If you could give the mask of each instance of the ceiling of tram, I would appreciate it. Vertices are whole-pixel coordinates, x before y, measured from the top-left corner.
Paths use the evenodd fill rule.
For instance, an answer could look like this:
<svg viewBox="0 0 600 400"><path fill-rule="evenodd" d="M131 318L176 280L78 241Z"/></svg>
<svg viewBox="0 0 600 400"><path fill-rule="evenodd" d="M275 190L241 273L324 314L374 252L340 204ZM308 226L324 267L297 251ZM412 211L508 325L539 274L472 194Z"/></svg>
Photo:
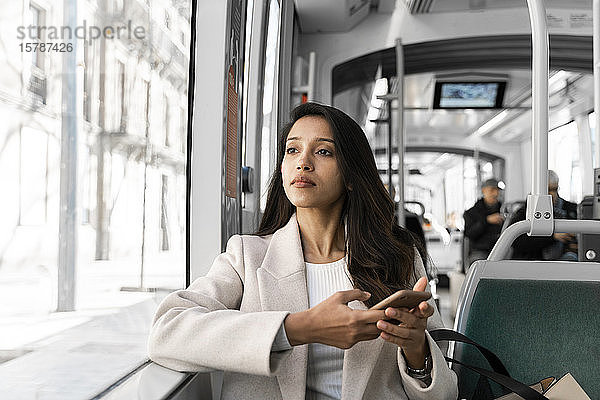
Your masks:
<svg viewBox="0 0 600 400"><path fill-rule="evenodd" d="M412 136L432 135L455 135L466 136L473 133L495 114L498 110L475 110L471 109L443 110L432 109L435 83L442 74L425 73L405 76L405 125L407 133ZM500 79L506 79L508 83L505 95L505 104L510 104L511 99L515 98L530 86L530 72L525 70L516 70L508 72L499 70L488 70L484 72L487 77L496 76ZM478 75L465 70L463 74L454 72L453 76L460 80L461 75L465 80L471 80ZM485 71L477 71L481 73Z"/></svg>
<svg viewBox="0 0 600 400"><path fill-rule="evenodd" d="M487 137L500 142L512 141L518 143L530 135L531 75L529 70L516 69L508 70L451 71L453 79L467 81L481 75L488 77L496 77L507 82L502 109L433 109L435 81L448 75L441 73L427 73L413 74L405 76L404 97L405 118L404 122L408 144L416 145L435 142L436 138L447 143L447 137L465 138L471 136ZM374 145L379 148L387 143L387 128L381 120L386 120L388 113L386 102L376 96L395 92L395 77L388 84L387 79L383 78L336 94L334 98L334 105L341 108L360 122ZM549 92L550 96L550 129L570 121L578 114L592 108L591 103L593 97L591 75L578 72L551 71Z"/></svg>
<svg viewBox="0 0 600 400"><path fill-rule="evenodd" d="M407 148L438 147L438 150L411 152L406 153L405 163L409 169L417 170L424 175L438 174L462 162L461 156L451 154L454 147L461 148L460 144L470 140L474 143L481 140L504 145L518 144L531 136L531 71L521 69L507 70L489 70L453 71L451 75L456 79L480 76L504 78L507 83L502 109L457 109L453 110L433 109L433 93L436 80L450 75L441 73L419 73L405 76L404 96L406 144ZM397 84L394 77L389 81L384 78L338 93L334 98L334 105L342 109L361 123L374 150L377 165L382 172L387 169L388 130L386 120L388 116L387 102L377 98L380 94L395 93ZM584 115L593 109L593 78L590 74L560 70L550 72L549 87L549 130L554 129L574 120L577 115ZM396 168L398 163L397 157L393 153L392 168ZM395 148L395 134L392 134L392 147Z"/></svg>
<svg viewBox="0 0 600 400"><path fill-rule="evenodd" d="M413 14L422 14L473 11L526 7L526 0L403 0L399 3L392 0L339 0L333 1L311 0L294 0L295 7L301 31L305 33L326 32L343 32L351 29L362 21L371 13L392 13L396 7L405 7ZM590 9L591 0L546 0L546 7L551 8Z"/></svg>
<svg viewBox="0 0 600 400"><path fill-rule="evenodd" d="M429 13L452 12L475 10L497 9L504 8L526 7L526 0L436 0L404 0L405 3L426 3L431 4L425 10ZM561 8L567 6L570 8L590 8L591 1L587 0L545 0L546 7L551 8Z"/></svg>

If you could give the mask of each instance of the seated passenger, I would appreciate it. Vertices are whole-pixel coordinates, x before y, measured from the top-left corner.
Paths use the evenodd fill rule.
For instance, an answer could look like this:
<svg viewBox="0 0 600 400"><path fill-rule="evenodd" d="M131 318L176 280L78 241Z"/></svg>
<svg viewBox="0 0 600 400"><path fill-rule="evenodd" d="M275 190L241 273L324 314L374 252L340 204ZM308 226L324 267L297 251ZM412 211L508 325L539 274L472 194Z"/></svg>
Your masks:
<svg viewBox="0 0 600 400"><path fill-rule="evenodd" d="M513 252L512 258L524 260L553 260L578 261L576 235L568 233L555 233L551 236L545 236L532 237L525 234L516 239L512 244ZM548 174L548 191L552 198L554 219L577 219L577 205L563 199L558 195L559 179L557 174L553 171L549 169ZM516 211L510 222L511 224L520 221L525 220L526 214L526 207L524 206Z"/></svg>
<svg viewBox="0 0 600 400"><path fill-rule="evenodd" d="M393 203L380 180L372 153L363 131L350 117L335 108L306 102L292 111L292 121L282 133L278 149L278 161L270 185L265 212L256 235L234 235L228 241L227 250L216 258L208 274L195 280L187 289L172 293L158 306L148 344L150 358L160 364L181 371L193 371L208 367L224 371L222 399L330 399L351 398L380 399L457 399L457 377L444 360L445 349L440 349L426 330L443 326L433 301L423 302L412 310L402 309L368 310L371 306L401 288L426 289L425 271L412 236L394 222ZM385 322L394 316L403 322L400 326Z"/></svg>
<svg viewBox="0 0 600 400"><path fill-rule="evenodd" d="M483 197L478 200L475 205L464 213L465 228L464 235L469 239L468 262L469 267L476 260L486 259L494 246L500 235L504 218L499 212L502 204L499 200L500 190L498 185L499 181L495 179L488 179L482 185L481 189Z"/></svg>

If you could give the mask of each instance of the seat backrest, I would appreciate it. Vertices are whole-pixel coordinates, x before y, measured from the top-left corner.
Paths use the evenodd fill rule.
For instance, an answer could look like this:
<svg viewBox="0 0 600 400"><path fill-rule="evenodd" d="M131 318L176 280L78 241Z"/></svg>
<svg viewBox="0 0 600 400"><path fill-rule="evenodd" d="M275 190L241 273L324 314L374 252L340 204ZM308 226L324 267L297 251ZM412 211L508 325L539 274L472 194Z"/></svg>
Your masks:
<svg viewBox="0 0 600 400"><path fill-rule="evenodd" d="M463 232L462 241L462 249L461 253L462 259L462 272L463 272L467 271L469 267L468 263L469 258L470 246L469 239Z"/></svg>
<svg viewBox="0 0 600 400"><path fill-rule="evenodd" d="M455 325L455 329L493 351L504 363L512 377L525 383L531 384L549 376L560 377L569 371L574 376L591 398L600 398L600 303L600 264L550 261L484 261L473 263L463 286ZM484 358L469 346L455 345L453 356L462 362L488 368ZM478 376L470 371L455 365L462 397L474 391ZM495 394L500 395L499 388L494 388Z"/></svg>

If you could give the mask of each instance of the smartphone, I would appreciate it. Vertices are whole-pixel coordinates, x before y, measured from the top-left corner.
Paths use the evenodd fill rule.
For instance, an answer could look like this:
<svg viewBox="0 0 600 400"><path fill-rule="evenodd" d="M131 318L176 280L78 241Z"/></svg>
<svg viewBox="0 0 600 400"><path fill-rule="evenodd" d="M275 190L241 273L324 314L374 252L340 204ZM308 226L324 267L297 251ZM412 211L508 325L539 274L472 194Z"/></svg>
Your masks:
<svg viewBox="0 0 600 400"><path fill-rule="evenodd" d="M404 307L410 309L414 308L423 301L425 301L431 298L431 293L427 292L416 291L410 290L400 290L395 293L384 299L369 309L373 310L380 309L384 309L388 307L392 307L397 308Z"/></svg>

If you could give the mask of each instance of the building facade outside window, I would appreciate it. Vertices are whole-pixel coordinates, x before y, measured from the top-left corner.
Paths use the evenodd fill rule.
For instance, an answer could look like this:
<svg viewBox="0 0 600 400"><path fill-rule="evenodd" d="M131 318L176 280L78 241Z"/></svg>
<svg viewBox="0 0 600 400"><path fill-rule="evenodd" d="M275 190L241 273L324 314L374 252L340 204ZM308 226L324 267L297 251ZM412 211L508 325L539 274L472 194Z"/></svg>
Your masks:
<svg viewBox="0 0 600 400"><path fill-rule="evenodd" d="M8 61L0 64L0 117L4 124L0 134L0 181L8 196L0 196L0 365L0 380L5 398L41 398L67 384L72 398L91 398L147 360L145 343L154 309L163 295L186 284L186 180L189 49L180 42L190 34L191 2L166 0L94 0L56 2L19 0L0 11L0 38ZM84 25L88 28L114 26L113 37L49 39L52 28L60 34ZM20 44L42 42L71 44L73 53L21 51ZM65 240L61 209L74 215L73 239ZM61 167L76 174L76 184L61 192ZM76 254L67 269L60 269L59 249L66 247ZM166 32L158 16L168 8L170 27L177 27L183 34ZM67 84L74 86L74 98L64 99L62 94ZM75 12L74 25L65 25L65 12ZM71 296L73 308L60 307L65 296ZM67 55L75 55L74 68L64 61ZM65 136L74 139L72 147L65 146ZM128 25L137 30L137 36L127 31ZM172 117L172 109L182 117Z"/></svg>

